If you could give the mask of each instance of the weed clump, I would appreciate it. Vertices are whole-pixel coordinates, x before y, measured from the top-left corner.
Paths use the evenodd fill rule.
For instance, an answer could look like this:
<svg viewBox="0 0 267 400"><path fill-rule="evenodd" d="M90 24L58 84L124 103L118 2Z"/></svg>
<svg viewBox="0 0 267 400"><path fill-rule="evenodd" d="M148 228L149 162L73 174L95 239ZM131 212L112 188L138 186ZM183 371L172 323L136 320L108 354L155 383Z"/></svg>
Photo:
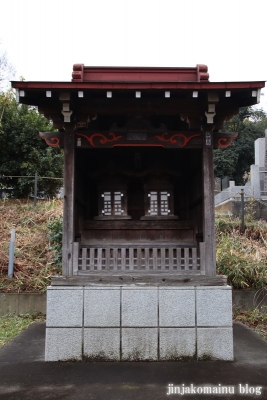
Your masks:
<svg viewBox="0 0 267 400"><path fill-rule="evenodd" d="M62 243L63 225L63 221L62 216L55 216L48 222L47 226L49 230L49 237L51 245L49 249L50 250L54 251L54 263L57 268L59 273L61 272L62 264Z"/></svg>
<svg viewBox="0 0 267 400"><path fill-rule="evenodd" d="M240 220L237 218L230 218L225 216L217 218L215 223L216 229L216 249L217 273L222 274L227 276L229 285L237 289L252 288L258 289L267 285L267 223L264 221L256 221L254 220L246 221L246 228L244 234L241 234Z"/></svg>
<svg viewBox="0 0 267 400"><path fill-rule="evenodd" d="M5 199L0 201L0 233L1 237L0 246L0 291L5 292L45 292L47 287L50 283L51 276L60 273L60 267L54 260L55 254L55 250L49 236L50 232L48 227L49 222L62 217L62 201L58 200L48 201L39 201L35 208L32 201L26 200ZM10 239L10 233L13 228L16 230L14 262L14 278L10 279L7 275L8 265L8 254Z"/></svg>
<svg viewBox="0 0 267 400"><path fill-rule="evenodd" d="M234 313L234 320L242 323L247 326L251 328L261 336L265 339L267 340L267 310L262 311L257 308L255 308L255 309L237 313Z"/></svg>

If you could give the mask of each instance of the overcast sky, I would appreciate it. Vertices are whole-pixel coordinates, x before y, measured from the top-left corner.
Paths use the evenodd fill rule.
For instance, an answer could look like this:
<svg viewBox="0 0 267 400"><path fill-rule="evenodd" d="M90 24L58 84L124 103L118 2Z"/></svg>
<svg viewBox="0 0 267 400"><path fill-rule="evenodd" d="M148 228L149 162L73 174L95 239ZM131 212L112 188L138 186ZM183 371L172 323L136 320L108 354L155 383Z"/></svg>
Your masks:
<svg viewBox="0 0 267 400"><path fill-rule="evenodd" d="M0 19L0 49L6 51L9 59L16 69L16 80L22 75L26 80L61 81L70 81L73 63L81 63L90 66L161 66L192 67L199 63L208 65L211 81L267 81L266 29L267 7L266 0L90 0L2 0ZM261 104L267 112L267 91L265 96L261 96Z"/></svg>

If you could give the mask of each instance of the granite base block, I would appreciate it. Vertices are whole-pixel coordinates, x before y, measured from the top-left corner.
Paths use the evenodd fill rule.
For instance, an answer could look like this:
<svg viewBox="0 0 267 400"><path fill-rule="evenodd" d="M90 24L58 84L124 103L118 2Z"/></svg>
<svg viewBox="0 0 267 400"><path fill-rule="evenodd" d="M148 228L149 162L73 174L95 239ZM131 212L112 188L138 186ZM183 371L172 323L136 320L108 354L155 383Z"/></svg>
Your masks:
<svg viewBox="0 0 267 400"><path fill-rule="evenodd" d="M73 360L77 361L82 360L82 328L51 328L47 327L46 332L45 361L69 361Z"/></svg>
<svg viewBox="0 0 267 400"><path fill-rule="evenodd" d="M230 286L226 286L224 287L202 287L196 288L196 306L197 326L205 326L209 327L218 326L232 326L232 291Z"/></svg>
<svg viewBox="0 0 267 400"><path fill-rule="evenodd" d="M127 326L139 327L158 326L158 289L154 287L152 288L122 288L122 326L129 327Z"/></svg>
<svg viewBox="0 0 267 400"><path fill-rule="evenodd" d="M89 290L85 288L84 295L84 326L97 327L104 327L109 326L120 327L120 288L113 289L111 288L100 288L95 290L93 289Z"/></svg>
<svg viewBox="0 0 267 400"><path fill-rule="evenodd" d="M84 358L88 361L120 361L120 328L84 328Z"/></svg>
<svg viewBox="0 0 267 400"><path fill-rule="evenodd" d="M179 360L183 361L192 360L196 359L196 328L160 328L159 337L159 359L163 361L172 360Z"/></svg>
<svg viewBox="0 0 267 400"><path fill-rule="evenodd" d="M158 328L122 328L122 361L156 361L158 358Z"/></svg>
<svg viewBox="0 0 267 400"><path fill-rule="evenodd" d="M159 287L152 286L146 287L125 285L119 286L95 286L87 287L53 287L48 289L47 298L47 320L45 361L83 360L106 361L156 361L179 360L233 360L232 302L231 287L178 287L173 286Z"/></svg>
<svg viewBox="0 0 267 400"><path fill-rule="evenodd" d="M159 292L159 326L171 326L176 327L195 326L195 291L193 287L189 290L180 290L175 288L173 289L166 289L168 290L160 289Z"/></svg>
<svg viewBox="0 0 267 400"><path fill-rule="evenodd" d="M49 287L47 290L47 316L46 325L49 327L82 327L83 305L83 287L77 287L73 288L69 287L61 287L57 288Z"/></svg>
<svg viewBox="0 0 267 400"><path fill-rule="evenodd" d="M233 330L231 327L227 328L197 328L197 356L198 360L216 360L233 361L234 357L233 350Z"/></svg>

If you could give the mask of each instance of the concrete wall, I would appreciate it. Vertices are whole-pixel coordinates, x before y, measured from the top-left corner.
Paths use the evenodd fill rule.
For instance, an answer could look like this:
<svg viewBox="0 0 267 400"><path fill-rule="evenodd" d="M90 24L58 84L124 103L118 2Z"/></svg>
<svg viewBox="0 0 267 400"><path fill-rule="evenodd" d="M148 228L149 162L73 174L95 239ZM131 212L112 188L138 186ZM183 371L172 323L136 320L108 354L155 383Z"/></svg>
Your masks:
<svg viewBox="0 0 267 400"><path fill-rule="evenodd" d="M0 293L0 316L13 313L17 315L26 313L31 312L40 312L46 315L46 293L41 294L35 293ZM262 311L267 312L267 289L265 292L264 290L260 291L253 289L246 290L233 290L232 293L233 311L242 311L249 310L254 308L260 304L262 307Z"/></svg>
<svg viewBox="0 0 267 400"><path fill-rule="evenodd" d="M0 316L13 313L17 315L20 314L24 314L30 312L40 312L44 314L46 313L46 294L30 293L0 293Z"/></svg>
<svg viewBox="0 0 267 400"><path fill-rule="evenodd" d="M228 214L236 216L240 216L241 214L241 203L239 199L236 201L237 200L232 200L231 199L225 201L219 205L215 206L215 213L222 214ZM262 203L255 201L253 205L253 216L257 219L262 219L267 220L267 206ZM246 200L245 201L245 216L246 214L246 206L251 207L251 202Z"/></svg>
<svg viewBox="0 0 267 400"><path fill-rule="evenodd" d="M127 285L118 286L64 287L48 287L47 302L46 344L45 357L46 361L88 360L93 361L135 361L194 360L210 359L233 360L232 303L232 289L228 286L178 287L172 286L160 287L150 286L144 287Z"/></svg>
<svg viewBox="0 0 267 400"><path fill-rule="evenodd" d="M217 206L226 201L236 199L234 200L239 201L241 198L240 193L242 188L243 190L244 188L245 200L248 198L254 197L254 193L252 187L248 185L244 186L230 186L226 189L222 191L214 197L215 206ZM230 183L232 182L231 180Z"/></svg>
<svg viewBox="0 0 267 400"><path fill-rule="evenodd" d="M246 290L233 290L233 311L244 311L253 309L257 307L263 312L267 313L267 289L256 290L254 289L248 289Z"/></svg>
<svg viewBox="0 0 267 400"><path fill-rule="evenodd" d="M0 316L8 314L22 314L30 312L40 312L46 315L46 293L41 294L35 293L0 293ZM263 312L267 312L267 290L263 290L259 291L254 289L250 289L246 290L233 290L232 293L233 311L243 311L252 309L256 307L260 304Z"/></svg>

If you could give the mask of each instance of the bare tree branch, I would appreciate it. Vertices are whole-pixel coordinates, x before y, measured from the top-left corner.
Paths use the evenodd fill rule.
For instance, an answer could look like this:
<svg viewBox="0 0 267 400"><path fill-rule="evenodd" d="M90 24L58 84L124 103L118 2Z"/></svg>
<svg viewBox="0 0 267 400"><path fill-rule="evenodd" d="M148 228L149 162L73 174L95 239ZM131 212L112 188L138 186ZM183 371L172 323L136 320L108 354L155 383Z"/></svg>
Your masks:
<svg viewBox="0 0 267 400"><path fill-rule="evenodd" d="M6 53L0 51L0 90L7 86L8 85L8 81L15 75L15 70L11 63L8 60Z"/></svg>

